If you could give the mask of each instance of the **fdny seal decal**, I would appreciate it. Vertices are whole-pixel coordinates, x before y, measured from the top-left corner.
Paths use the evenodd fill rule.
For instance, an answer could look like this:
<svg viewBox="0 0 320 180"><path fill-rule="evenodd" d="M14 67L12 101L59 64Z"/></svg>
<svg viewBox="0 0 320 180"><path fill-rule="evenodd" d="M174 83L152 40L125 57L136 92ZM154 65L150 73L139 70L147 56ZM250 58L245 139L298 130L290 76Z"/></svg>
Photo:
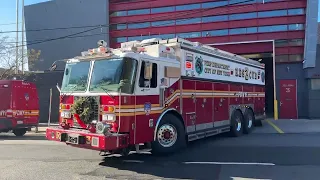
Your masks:
<svg viewBox="0 0 320 180"><path fill-rule="evenodd" d="M201 56L198 57L198 56L194 59L196 59L195 64L195 69L196 71L199 75L202 74L202 73L204 69L203 60Z"/></svg>
<svg viewBox="0 0 320 180"><path fill-rule="evenodd" d="M30 98L28 93L25 93L24 96L25 96L25 100L28 101Z"/></svg>
<svg viewBox="0 0 320 180"><path fill-rule="evenodd" d="M147 116L148 115L149 115L151 111L151 104L152 103L148 102L144 104L144 110Z"/></svg>

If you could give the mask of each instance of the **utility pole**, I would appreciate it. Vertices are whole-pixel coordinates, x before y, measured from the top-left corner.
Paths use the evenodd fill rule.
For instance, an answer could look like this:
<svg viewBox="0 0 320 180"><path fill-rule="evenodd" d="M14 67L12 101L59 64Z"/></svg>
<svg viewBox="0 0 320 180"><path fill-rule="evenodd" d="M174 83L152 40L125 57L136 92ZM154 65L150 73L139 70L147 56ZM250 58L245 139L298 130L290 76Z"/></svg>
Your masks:
<svg viewBox="0 0 320 180"><path fill-rule="evenodd" d="M18 55L19 53L18 43L19 39L19 0L16 0L16 55L15 70L15 74L18 74L19 70L19 61L18 63L19 59Z"/></svg>
<svg viewBox="0 0 320 180"><path fill-rule="evenodd" d="M24 64L25 63L24 59L25 61L24 57L25 59L24 54L24 32L25 34L24 29L25 24L24 11L24 0L22 0L22 43L21 47L22 45L21 54L21 59L22 57L21 61L22 65L21 63L22 70L22 74L24 74Z"/></svg>

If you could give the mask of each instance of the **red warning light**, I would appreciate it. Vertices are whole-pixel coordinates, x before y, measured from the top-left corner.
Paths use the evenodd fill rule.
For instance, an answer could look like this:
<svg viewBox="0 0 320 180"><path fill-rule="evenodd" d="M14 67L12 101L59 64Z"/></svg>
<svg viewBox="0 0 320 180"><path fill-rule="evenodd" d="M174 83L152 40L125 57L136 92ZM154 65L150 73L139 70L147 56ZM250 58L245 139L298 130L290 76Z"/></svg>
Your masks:
<svg viewBox="0 0 320 180"><path fill-rule="evenodd" d="M192 62L186 61L186 68L188 69L192 69Z"/></svg>

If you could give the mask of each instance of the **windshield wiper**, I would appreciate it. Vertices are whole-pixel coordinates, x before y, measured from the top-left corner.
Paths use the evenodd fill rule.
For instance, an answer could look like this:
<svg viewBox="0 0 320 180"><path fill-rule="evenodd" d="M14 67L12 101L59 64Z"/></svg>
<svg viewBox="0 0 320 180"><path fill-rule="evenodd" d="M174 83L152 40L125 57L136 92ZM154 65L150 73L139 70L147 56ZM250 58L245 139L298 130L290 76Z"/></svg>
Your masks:
<svg viewBox="0 0 320 180"><path fill-rule="evenodd" d="M99 87L106 92L108 96L112 98L114 101L115 99L115 97L108 92L111 91L103 87Z"/></svg>

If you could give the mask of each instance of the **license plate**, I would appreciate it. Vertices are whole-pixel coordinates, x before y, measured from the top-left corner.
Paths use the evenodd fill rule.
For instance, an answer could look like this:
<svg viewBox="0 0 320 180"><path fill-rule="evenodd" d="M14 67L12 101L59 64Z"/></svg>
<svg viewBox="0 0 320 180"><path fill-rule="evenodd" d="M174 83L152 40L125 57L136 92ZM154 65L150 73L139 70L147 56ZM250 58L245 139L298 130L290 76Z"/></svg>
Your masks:
<svg viewBox="0 0 320 180"><path fill-rule="evenodd" d="M68 143L75 144L79 144L79 135L69 134L67 140Z"/></svg>
<svg viewBox="0 0 320 180"><path fill-rule="evenodd" d="M23 124L23 121L17 121L17 124Z"/></svg>
<svg viewBox="0 0 320 180"><path fill-rule="evenodd" d="M61 112L61 117L64 118L71 118L71 113L69 112Z"/></svg>

